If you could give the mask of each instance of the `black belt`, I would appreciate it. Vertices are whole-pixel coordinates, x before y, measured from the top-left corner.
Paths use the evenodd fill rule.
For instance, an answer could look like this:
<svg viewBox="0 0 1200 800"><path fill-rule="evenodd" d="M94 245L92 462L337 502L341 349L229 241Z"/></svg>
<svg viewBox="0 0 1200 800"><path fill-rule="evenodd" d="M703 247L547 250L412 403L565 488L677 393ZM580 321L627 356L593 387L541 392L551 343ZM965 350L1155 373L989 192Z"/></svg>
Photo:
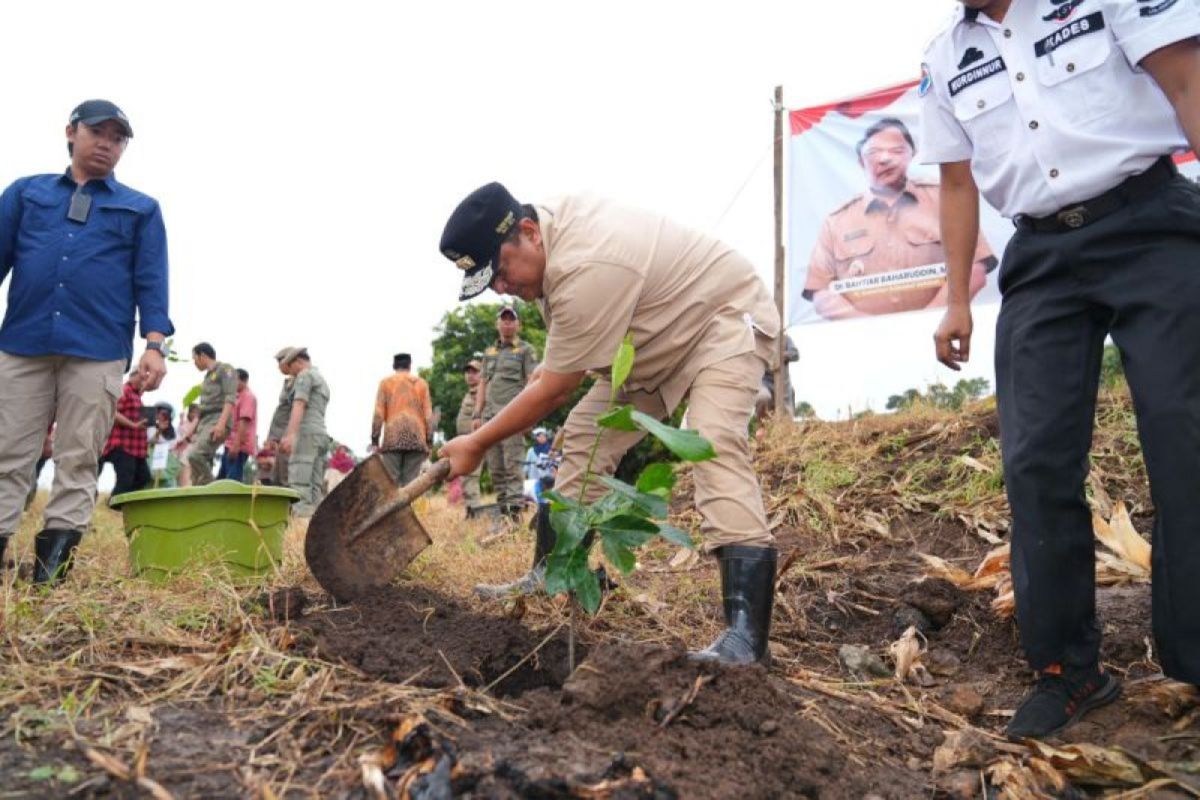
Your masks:
<svg viewBox="0 0 1200 800"><path fill-rule="evenodd" d="M1171 157L1162 157L1144 172L1130 177L1115 187L1092 199L1063 209L1046 217L1033 217L1022 214L1015 217L1013 221L1018 229L1049 233L1061 233L1084 227L1120 209L1149 197L1179 174Z"/></svg>

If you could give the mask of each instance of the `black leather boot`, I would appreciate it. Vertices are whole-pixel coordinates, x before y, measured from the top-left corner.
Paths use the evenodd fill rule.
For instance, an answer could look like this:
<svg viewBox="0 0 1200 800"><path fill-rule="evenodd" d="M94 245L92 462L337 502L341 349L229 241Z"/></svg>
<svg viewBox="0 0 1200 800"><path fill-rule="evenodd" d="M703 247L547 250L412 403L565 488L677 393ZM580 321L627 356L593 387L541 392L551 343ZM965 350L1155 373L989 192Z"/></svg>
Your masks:
<svg viewBox="0 0 1200 800"><path fill-rule="evenodd" d="M532 566L529 572L512 582L501 584L479 584L474 587L475 594L482 598L498 598L516 594L525 595L536 593L543 588L545 581L545 560L554 548L556 541L556 534L550 523L550 505L546 503L539 505L533 521L535 536L535 547Z"/></svg>
<svg viewBox="0 0 1200 800"><path fill-rule="evenodd" d="M65 578L73 563L74 552L82 537L81 531L62 529L45 529L37 534L35 541L35 560L33 582L37 584L51 583L58 584Z"/></svg>
<svg viewBox="0 0 1200 800"><path fill-rule="evenodd" d="M724 616L727 627L707 649L688 654L693 660L718 662L725 665L749 665L757 662L765 664L769 662L768 641L774 597L777 550L769 548L730 545L716 550L720 566Z"/></svg>

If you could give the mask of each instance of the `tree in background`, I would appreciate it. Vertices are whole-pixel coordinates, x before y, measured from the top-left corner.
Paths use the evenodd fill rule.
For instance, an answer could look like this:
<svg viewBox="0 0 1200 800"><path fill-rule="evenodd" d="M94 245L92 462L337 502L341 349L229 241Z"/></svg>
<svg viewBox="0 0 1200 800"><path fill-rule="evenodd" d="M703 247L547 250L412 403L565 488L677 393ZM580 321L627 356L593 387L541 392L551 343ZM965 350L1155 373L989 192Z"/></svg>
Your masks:
<svg viewBox="0 0 1200 800"><path fill-rule="evenodd" d="M434 330L432 366L418 370L418 374L429 384L432 406L442 412L438 427L447 439L454 437L458 409L467 390L462 370L466 362L479 356L497 340L496 319L498 312L506 303L497 302L461 305L446 313ZM546 331L540 312L533 304L513 301L521 323L520 337L533 345L540 359L544 351ZM550 427L560 427L570 410L590 385L590 381L585 381L568 403L548 417L543 424Z"/></svg>
<svg viewBox="0 0 1200 800"><path fill-rule="evenodd" d="M1110 390L1125 384L1123 365L1119 351L1115 345L1107 344L1104 348L1101 365L1100 386Z"/></svg>
<svg viewBox="0 0 1200 800"><path fill-rule="evenodd" d="M925 394L914 388L908 389L901 394L889 396L886 405L886 410L896 410L905 409L920 403L943 409L958 410L969 401L976 400L986 395L990 390L990 382L984 378L960 379L952 389L939 382L929 385Z"/></svg>
<svg viewBox="0 0 1200 800"><path fill-rule="evenodd" d="M813 406L807 401L799 401L794 408L794 416L799 419L806 420L817 419L817 415Z"/></svg>

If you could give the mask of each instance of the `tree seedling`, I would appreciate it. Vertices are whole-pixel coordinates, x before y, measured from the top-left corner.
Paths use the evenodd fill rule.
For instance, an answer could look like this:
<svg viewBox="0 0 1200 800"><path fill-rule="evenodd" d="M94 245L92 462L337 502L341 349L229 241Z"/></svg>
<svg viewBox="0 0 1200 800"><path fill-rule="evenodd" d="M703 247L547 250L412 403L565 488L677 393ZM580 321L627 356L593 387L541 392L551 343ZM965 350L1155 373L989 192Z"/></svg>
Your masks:
<svg viewBox="0 0 1200 800"><path fill-rule="evenodd" d="M695 548L689 534L664 522L668 514L670 497L676 478L672 464L652 463L642 471L634 486L610 476L594 476L592 470L599 443L606 429L633 432L641 430L653 436L683 461L698 462L717 457L713 446L695 431L676 428L640 411L628 404L618 405L617 399L634 366L635 352L631 336L627 335L617 351L612 368L609 409L597 419L597 430L577 498L568 498L555 491L545 493L551 504L550 522L557 535L555 548L547 559L545 589L550 596L571 591L588 614L595 614L600 605L601 593L597 575L587 567L592 546L599 541L606 560L623 574L631 574L635 565L635 550L657 536L684 547ZM588 485L595 478L610 490L594 502L585 502Z"/></svg>

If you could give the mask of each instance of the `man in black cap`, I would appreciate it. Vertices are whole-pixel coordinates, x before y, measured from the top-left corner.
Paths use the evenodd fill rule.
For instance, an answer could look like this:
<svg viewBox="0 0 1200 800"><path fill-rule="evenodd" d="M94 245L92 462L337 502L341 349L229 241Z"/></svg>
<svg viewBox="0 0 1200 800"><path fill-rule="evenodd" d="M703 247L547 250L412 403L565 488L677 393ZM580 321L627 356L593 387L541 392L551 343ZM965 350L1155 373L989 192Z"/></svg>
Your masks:
<svg viewBox="0 0 1200 800"><path fill-rule="evenodd" d="M726 630L696 658L741 665L766 660L777 554L751 461L747 430L763 372L775 365L779 315L753 265L726 244L659 215L580 194L541 206L521 205L497 182L476 189L451 215L442 237L440 251L463 271L462 300L489 289L539 304L548 329L543 363L526 387L480 429L445 444L439 453L452 462L451 476L469 473L494 444L530 428L567 401L590 369L602 374L572 410L564 427L564 453L555 488L565 496L579 496L586 465L599 474L611 474L623 454L645 434L608 429L596 443L596 418L608 410L613 388L608 376L614 355L627 334L632 336L637 358L617 400L662 420L687 397L689 425L712 443L718 457L694 465L695 501L701 517L705 549L719 558ZM513 591L537 589L544 574L543 560L555 543L547 506L539 507L534 567ZM601 481L588 481L588 501L606 491Z"/></svg>
<svg viewBox="0 0 1200 800"><path fill-rule="evenodd" d="M0 284L11 273L7 310L0 331L0 564L9 537L16 530L29 480L50 420L58 421L54 448L55 476L41 531L35 539L35 582L59 581L64 576L94 509L99 456L112 425L126 367L133 361L134 319L146 344L136 367L145 390L157 389L165 373L164 339L174 332L168 314L168 274L165 229L157 201L118 182L112 174L133 134L128 117L112 102L91 99L73 109L65 131L71 163L65 173L22 177L0 195Z"/></svg>

